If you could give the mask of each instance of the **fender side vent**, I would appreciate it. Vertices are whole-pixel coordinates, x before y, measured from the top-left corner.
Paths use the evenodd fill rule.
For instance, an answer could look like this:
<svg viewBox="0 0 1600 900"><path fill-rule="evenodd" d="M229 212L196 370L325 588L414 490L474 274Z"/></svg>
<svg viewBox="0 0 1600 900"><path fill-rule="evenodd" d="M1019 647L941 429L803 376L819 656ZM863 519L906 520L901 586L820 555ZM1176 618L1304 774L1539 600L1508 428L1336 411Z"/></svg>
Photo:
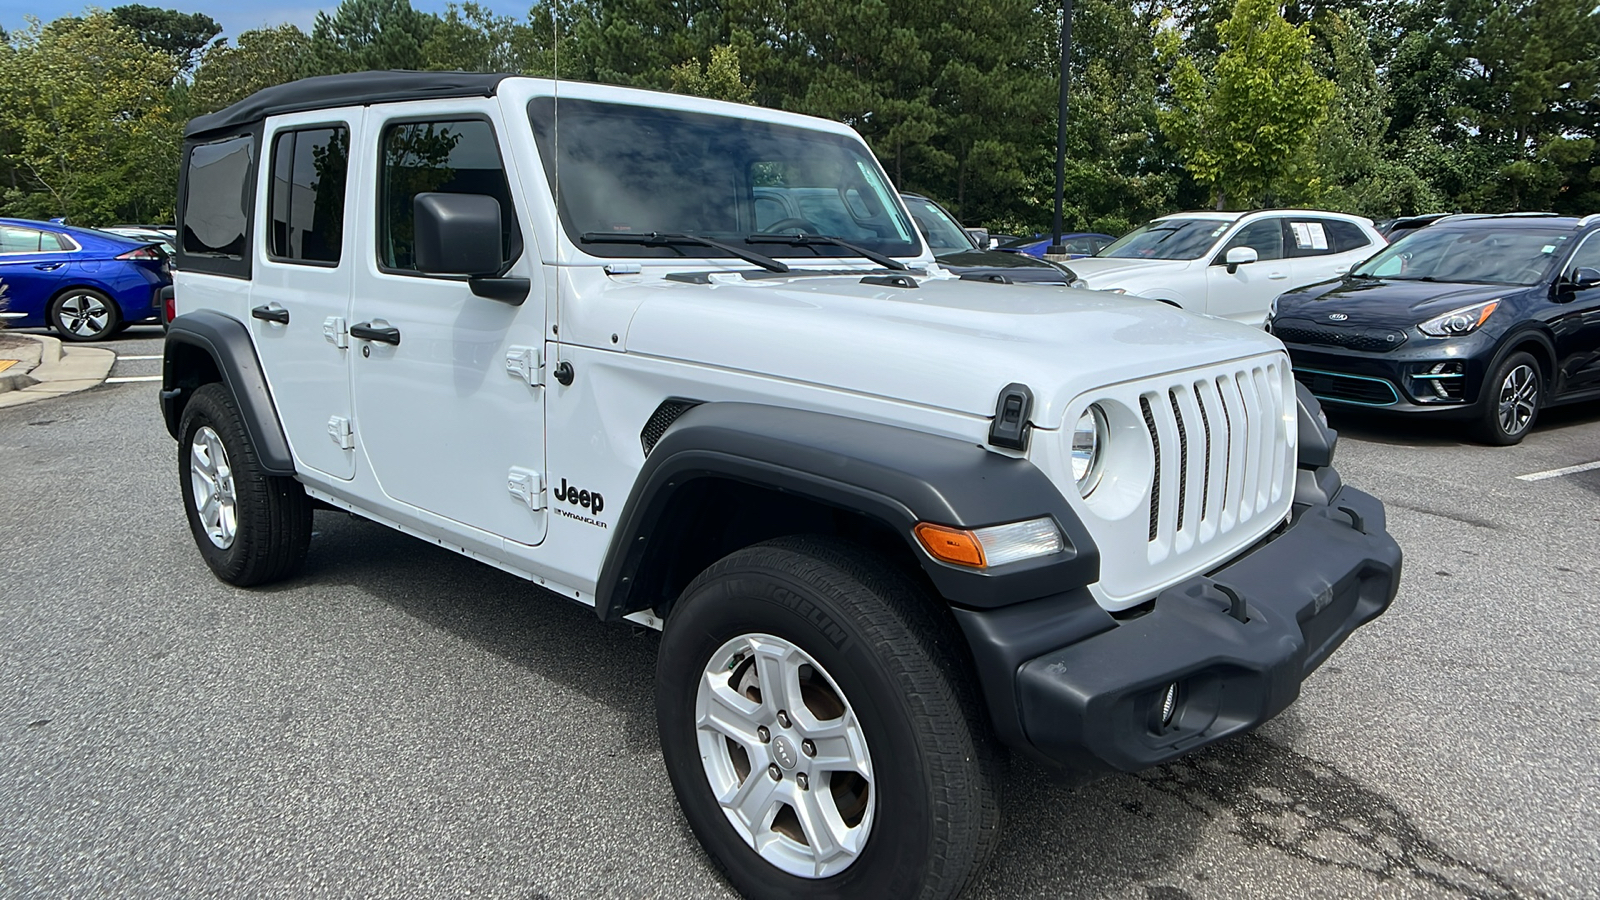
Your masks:
<svg viewBox="0 0 1600 900"><path fill-rule="evenodd" d="M913 278L905 275L887 275L879 276L873 275L861 278L859 283L912 289L919 287L919 283Z"/></svg>
<svg viewBox="0 0 1600 900"><path fill-rule="evenodd" d="M681 398L668 398L659 405L647 421L640 434L643 453L647 456L672 424L685 412L700 404L703 401Z"/></svg>

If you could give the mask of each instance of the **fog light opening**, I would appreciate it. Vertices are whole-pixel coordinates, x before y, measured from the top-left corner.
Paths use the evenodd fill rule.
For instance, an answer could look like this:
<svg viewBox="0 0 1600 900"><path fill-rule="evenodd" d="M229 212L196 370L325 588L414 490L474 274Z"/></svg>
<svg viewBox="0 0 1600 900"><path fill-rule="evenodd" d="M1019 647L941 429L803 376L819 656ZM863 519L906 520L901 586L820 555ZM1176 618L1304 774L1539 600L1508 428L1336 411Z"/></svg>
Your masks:
<svg viewBox="0 0 1600 900"><path fill-rule="evenodd" d="M1164 729L1170 727L1177 710L1179 685L1176 681L1166 687L1162 694L1159 713L1160 726Z"/></svg>

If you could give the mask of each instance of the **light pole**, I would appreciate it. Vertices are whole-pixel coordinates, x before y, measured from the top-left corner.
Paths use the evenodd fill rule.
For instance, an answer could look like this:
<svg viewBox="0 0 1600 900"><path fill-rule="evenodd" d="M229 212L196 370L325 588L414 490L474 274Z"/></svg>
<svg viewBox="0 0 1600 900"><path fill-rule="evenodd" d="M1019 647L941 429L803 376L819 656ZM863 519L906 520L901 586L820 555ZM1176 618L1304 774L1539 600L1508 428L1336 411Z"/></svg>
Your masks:
<svg viewBox="0 0 1600 900"><path fill-rule="evenodd" d="M1059 93L1059 101L1055 180L1054 226L1052 242L1047 250L1048 254L1063 255L1066 249L1062 246L1064 187L1064 163L1067 128L1068 94L1068 79L1071 39L1073 0L1063 0Z"/></svg>

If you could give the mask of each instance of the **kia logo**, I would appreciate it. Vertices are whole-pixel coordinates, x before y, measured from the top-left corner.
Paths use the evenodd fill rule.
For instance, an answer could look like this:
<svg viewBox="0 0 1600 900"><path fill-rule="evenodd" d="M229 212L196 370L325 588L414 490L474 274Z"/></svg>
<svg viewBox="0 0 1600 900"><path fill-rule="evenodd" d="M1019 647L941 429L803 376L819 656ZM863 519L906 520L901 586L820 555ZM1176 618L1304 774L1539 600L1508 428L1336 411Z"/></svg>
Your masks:
<svg viewBox="0 0 1600 900"><path fill-rule="evenodd" d="M1345 321L1349 318L1347 314L1341 313L1332 313L1327 317L1331 320L1340 322Z"/></svg>

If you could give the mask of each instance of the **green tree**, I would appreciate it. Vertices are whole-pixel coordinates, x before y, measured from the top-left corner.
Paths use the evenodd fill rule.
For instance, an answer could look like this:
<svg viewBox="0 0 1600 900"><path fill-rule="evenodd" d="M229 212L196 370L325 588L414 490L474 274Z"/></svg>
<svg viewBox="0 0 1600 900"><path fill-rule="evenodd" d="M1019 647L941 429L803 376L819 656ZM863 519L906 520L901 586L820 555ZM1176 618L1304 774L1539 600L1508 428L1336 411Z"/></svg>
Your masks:
<svg viewBox="0 0 1600 900"><path fill-rule="evenodd" d="M738 51L729 44L711 48L709 62L703 66L697 61L692 60L675 66L671 71L672 89L681 93L740 103L750 103L754 97L753 92L741 74Z"/></svg>
<svg viewBox="0 0 1600 900"><path fill-rule="evenodd" d="M1178 34L1170 30L1162 33L1163 50L1173 61L1171 79L1172 106L1159 115L1160 123L1195 178L1213 190L1217 208L1258 202L1270 195L1315 193L1317 187L1312 140L1335 93L1334 86L1313 69L1308 59L1313 44L1307 26L1290 26L1279 14L1275 0L1236 0L1231 16L1217 27L1222 49L1207 73L1193 56L1184 54Z"/></svg>
<svg viewBox="0 0 1600 900"><path fill-rule="evenodd" d="M202 13L183 13L178 11L135 4L114 7L110 12L117 23L135 32L144 44L173 57L180 74L192 71L199 61L202 51L222 31L221 26L210 17Z"/></svg>
<svg viewBox="0 0 1600 900"><path fill-rule="evenodd" d="M196 115L217 111L264 88L294 80L311 73L311 39L297 27L286 24L275 28L247 31L239 35L237 46L228 46L224 40L207 50L196 73L189 93L190 113Z"/></svg>
<svg viewBox="0 0 1600 900"><path fill-rule="evenodd" d="M495 15L492 11L470 1L460 5L451 3L421 48L426 68L435 70L521 73L548 75L552 70L552 34L548 27L541 30L533 19L523 23L509 16Z"/></svg>
<svg viewBox="0 0 1600 900"><path fill-rule="evenodd" d="M440 21L436 16L414 10L408 0L343 0L332 15L320 11L316 16L311 37L312 66L316 75L373 70L426 68L428 62L423 49Z"/></svg>
<svg viewBox="0 0 1600 900"><path fill-rule="evenodd" d="M175 73L175 61L167 54L153 50L108 14L97 13L81 18L65 17L46 26L33 19L28 30L12 33L13 50L0 56L0 122L14 140L10 159L23 178L5 193L5 206L10 213L35 218L65 216L81 225L110 224L115 220L160 221L171 218L176 186L176 163L179 127L170 115L168 91Z"/></svg>

